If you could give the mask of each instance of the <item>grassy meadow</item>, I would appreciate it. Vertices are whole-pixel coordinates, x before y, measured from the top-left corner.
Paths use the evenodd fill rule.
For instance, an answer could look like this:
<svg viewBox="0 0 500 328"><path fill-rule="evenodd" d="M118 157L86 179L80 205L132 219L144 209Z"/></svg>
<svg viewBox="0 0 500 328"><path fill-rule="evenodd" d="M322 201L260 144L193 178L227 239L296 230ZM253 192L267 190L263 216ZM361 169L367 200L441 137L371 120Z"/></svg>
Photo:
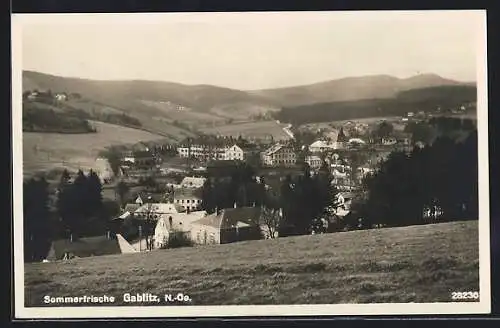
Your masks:
<svg viewBox="0 0 500 328"><path fill-rule="evenodd" d="M116 125L93 121L92 124L96 129L98 133L72 134L44 133L39 133L23 132L23 167L25 175L29 175L34 172L64 167L74 170L80 167L85 168L90 168L94 167L96 157L100 151L111 145L120 144L132 144L141 141L146 141L164 139L164 137L141 130L124 127Z"/></svg>
<svg viewBox="0 0 500 328"><path fill-rule="evenodd" d="M45 306L42 302L43 296L114 295L119 302L114 305L123 305L122 293L152 293L157 295L182 293L190 296L192 305L207 305L308 304L369 303L408 302L450 302L452 291L479 291L478 232L477 221L469 221L397 228L378 229L245 242L231 244L153 251L149 253L142 253L83 258L62 262L25 264L25 306Z"/></svg>
<svg viewBox="0 0 500 328"><path fill-rule="evenodd" d="M274 121L260 121L256 122L236 123L224 125L213 127L200 129L205 133L232 136L237 136L241 135L247 138L260 138L267 137L272 135L275 140L287 139L290 137L282 129L288 125L286 124L279 124Z"/></svg>

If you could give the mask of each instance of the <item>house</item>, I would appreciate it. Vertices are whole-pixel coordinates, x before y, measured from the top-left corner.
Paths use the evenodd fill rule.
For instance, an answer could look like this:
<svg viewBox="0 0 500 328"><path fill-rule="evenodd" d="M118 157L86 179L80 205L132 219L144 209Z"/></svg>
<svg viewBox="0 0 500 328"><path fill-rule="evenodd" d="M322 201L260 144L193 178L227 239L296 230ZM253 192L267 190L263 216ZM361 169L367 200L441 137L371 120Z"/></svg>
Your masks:
<svg viewBox="0 0 500 328"><path fill-rule="evenodd" d="M173 198L174 204L186 211L188 210L195 211L201 208L202 202L202 195L200 189L186 188L181 188L174 191L174 196Z"/></svg>
<svg viewBox="0 0 500 328"><path fill-rule="evenodd" d="M183 234L191 239L191 224L195 221L199 220L207 215L207 211L196 211L192 212L175 213L167 215L162 217L158 220L155 228L154 237L154 246L157 248L161 248L167 246L170 238L176 234Z"/></svg>
<svg viewBox="0 0 500 328"><path fill-rule="evenodd" d="M202 160L208 160L212 159L217 160L224 160L226 156L226 152L228 148L227 146L221 144L221 145L214 146L199 144L193 144L191 145L182 145L177 148L177 152L181 158L196 158Z"/></svg>
<svg viewBox="0 0 500 328"><path fill-rule="evenodd" d="M39 92L37 91L33 91L29 93L27 97L27 99L32 100L36 100L39 94Z"/></svg>
<svg viewBox="0 0 500 328"><path fill-rule="evenodd" d="M72 238L53 241L46 258L48 261L67 260L73 258L77 258L95 256L117 254L132 253L136 251L131 246L120 234L112 235L108 232L105 236L84 237L76 239Z"/></svg>
<svg viewBox="0 0 500 328"><path fill-rule="evenodd" d="M351 207L353 198L354 198L355 194L351 192L341 192L336 195L336 199L337 209L343 209L341 210L349 211Z"/></svg>
<svg viewBox="0 0 500 328"><path fill-rule="evenodd" d="M174 214L182 212L182 208L179 207L172 203L148 203L139 207L133 214L135 218L140 219L148 219L156 221L165 215Z"/></svg>
<svg viewBox="0 0 500 328"><path fill-rule="evenodd" d="M419 148L421 149L425 147L425 143L421 142L423 141L418 141L416 142L415 143L415 147Z"/></svg>
<svg viewBox="0 0 500 328"><path fill-rule="evenodd" d="M329 142L322 140L318 140L314 142L309 146L309 151L312 153L323 153L329 151L336 150L340 148L337 142Z"/></svg>
<svg viewBox="0 0 500 328"><path fill-rule="evenodd" d="M206 180L206 178L200 177L185 177L180 184L180 187L183 188L202 188Z"/></svg>
<svg viewBox="0 0 500 328"><path fill-rule="evenodd" d="M243 207L239 208L227 208L208 215L192 223L191 232L191 237L196 244L222 244L246 240L252 240L261 239L261 230L260 225L261 209L258 207Z"/></svg>
<svg viewBox="0 0 500 328"><path fill-rule="evenodd" d="M293 166L296 164L297 156L292 146L280 144L275 144L269 148L261 154L261 160L263 165L268 166Z"/></svg>
<svg viewBox="0 0 500 328"><path fill-rule="evenodd" d="M114 174L110 165L110 164L107 159L98 157L95 162L95 171L98 176L103 184L108 184L113 179L114 175Z"/></svg>
<svg viewBox="0 0 500 328"><path fill-rule="evenodd" d="M389 136L387 137L383 137L381 140L382 145L387 146L395 145L397 143L397 139L395 137Z"/></svg>
<svg viewBox="0 0 500 328"><path fill-rule="evenodd" d="M323 161L319 156L315 155L310 155L305 157L305 161L309 166L310 168L315 170L321 168Z"/></svg>
<svg viewBox="0 0 500 328"><path fill-rule="evenodd" d="M396 137L397 142L400 144L407 146L411 145L412 141L412 134L410 133L400 132Z"/></svg>
<svg viewBox="0 0 500 328"><path fill-rule="evenodd" d="M240 144L234 144L234 145L226 149L225 152L224 160L231 160L242 161L246 160L249 156L258 153L258 149L255 145L247 144L246 145Z"/></svg>
<svg viewBox="0 0 500 328"><path fill-rule="evenodd" d="M59 93L55 94L54 98L58 101L66 101L67 99L67 95L64 93Z"/></svg>
<svg viewBox="0 0 500 328"><path fill-rule="evenodd" d="M225 153L225 160L237 160L242 161L245 159L245 155L246 155L244 151L241 147L236 144L227 149Z"/></svg>
<svg viewBox="0 0 500 328"><path fill-rule="evenodd" d="M352 138L350 139L349 139L348 143L351 144L357 144L362 145L367 143L363 140L359 138Z"/></svg>

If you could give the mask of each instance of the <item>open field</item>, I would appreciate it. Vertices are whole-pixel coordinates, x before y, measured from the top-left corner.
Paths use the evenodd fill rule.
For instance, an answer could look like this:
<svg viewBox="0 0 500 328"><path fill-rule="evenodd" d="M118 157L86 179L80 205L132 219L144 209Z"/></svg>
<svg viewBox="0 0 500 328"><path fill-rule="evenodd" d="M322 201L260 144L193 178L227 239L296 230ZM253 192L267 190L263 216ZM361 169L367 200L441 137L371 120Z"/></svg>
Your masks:
<svg viewBox="0 0 500 328"><path fill-rule="evenodd" d="M300 304L400 302L449 302L452 291L477 291L479 287L478 232L477 221L469 221L397 228L379 229L245 242L240 243L154 251L150 253L143 253L75 259L66 262L26 264L25 269L25 306L42 306L43 295L61 296L90 295L114 295L119 305L123 305L122 293L152 293L157 295L182 293L190 296L193 305L248 304Z"/></svg>
<svg viewBox="0 0 500 328"><path fill-rule="evenodd" d="M203 133L217 134L231 136L237 136L241 135L247 138L260 138L269 137L271 134L275 140L289 139L289 136L284 132L283 128L287 126L287 124L279 124L274 121L261 121L257 122L237 123L209 128L202 129Z"/></svg>
<svg viewBox="0 0 500 328"><path fill-rule="evenodd" d="M65 167L74 170L80 167L87 169L93 167L98 152L111 145L120 144L132 144L141 141L159 140L165 138L164 137L140 130L99 122L92 122L93 126L97 129L98 133L76 134L38 133L23 132L23 167L26 174L41 170L47 170L60 167Z"/></svg>

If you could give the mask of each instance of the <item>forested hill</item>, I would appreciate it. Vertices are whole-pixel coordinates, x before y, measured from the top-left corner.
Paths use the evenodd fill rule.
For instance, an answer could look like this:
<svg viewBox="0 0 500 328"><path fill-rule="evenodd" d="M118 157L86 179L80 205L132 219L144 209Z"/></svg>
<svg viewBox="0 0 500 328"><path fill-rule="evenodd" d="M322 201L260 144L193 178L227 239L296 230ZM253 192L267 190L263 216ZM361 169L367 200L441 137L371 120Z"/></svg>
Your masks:
<svg viewBox="0 0 500 328"><path fill-rule="evenodd" d="M372 99L352 101L320 103L309 105L290 107L286 107L275 114L276 119L294 124L301 124L317 122L324 122L340 120L347 120L371 117L400 116L411 111L415 112L420 111L435 111L438 107L444 111L457 108L464 104L476 102L477 96L477 91L476 86L466 85L460 85L458 86L443 86L409 90L400 92L394 98L380 99Z"/></svg>

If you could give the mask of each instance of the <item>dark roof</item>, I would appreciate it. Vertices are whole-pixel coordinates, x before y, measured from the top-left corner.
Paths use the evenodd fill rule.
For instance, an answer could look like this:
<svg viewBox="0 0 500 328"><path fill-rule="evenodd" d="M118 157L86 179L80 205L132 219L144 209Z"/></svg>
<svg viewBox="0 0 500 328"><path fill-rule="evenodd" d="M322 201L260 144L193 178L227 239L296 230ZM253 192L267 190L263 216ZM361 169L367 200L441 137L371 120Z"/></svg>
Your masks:
<svg viewBox="0 0 500 328"><path fill-rule="evenodd" d="M116 254L120 254L121 252L119 244L116 238L112 236L109 240L106 236L98 236L94 237L85 237L77 239L72 242L68 239L63 239L54 241L47 257L48 260L59 260L63 258L64 254L68 252L77 257L84 257L105 255Z"/></svg>
<svg viewBox="0 0 500 328"><path fill-rule="evenodd" d="M194 223L224 229L228 229L237 224L238 222L242 222L251 225L255 225L259 224L261 209L258 207L241 207L239 208L231 208L223 209L218 215L214 213L192 223Z"/></svg>
<svg viewBox="0 0 500 328"><path fill-rule="evenodd" d="M135 212L141 205L140 204L130 203L125 205L124 212L128 212L127 211L131 213Z"/></svg>
<svg viewBox="0 0 500 328"><path fill-rule="evenodd" d="M175 199L184 198L191 198L193 197L202 198L202 191L201 189L187 188L182 188L174 190L174 197Z"/></svg>

